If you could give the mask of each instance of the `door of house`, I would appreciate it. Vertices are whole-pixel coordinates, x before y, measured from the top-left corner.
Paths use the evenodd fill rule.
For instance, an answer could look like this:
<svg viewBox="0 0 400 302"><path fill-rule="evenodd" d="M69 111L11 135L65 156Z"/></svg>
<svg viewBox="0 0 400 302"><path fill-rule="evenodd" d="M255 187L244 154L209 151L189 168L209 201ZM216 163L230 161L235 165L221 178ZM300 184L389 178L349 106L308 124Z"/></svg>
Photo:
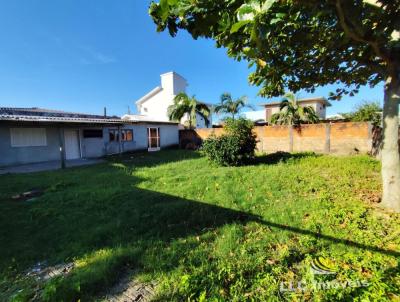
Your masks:
<svg viewBox="0 0 400 302"><path fill-rule="evenodd" d="M65 147L65 151L66 159L68 160L73 159L77 159L81 157L80 154L79 133L77 130L64 130Z"/></svg>
<svg viewBox="0 0 400 302"><path fill-rule="evenodd" d="M148 134L148 151L159 151L160 149L160 128L150 127L152 128L147 128Z"/></svg>

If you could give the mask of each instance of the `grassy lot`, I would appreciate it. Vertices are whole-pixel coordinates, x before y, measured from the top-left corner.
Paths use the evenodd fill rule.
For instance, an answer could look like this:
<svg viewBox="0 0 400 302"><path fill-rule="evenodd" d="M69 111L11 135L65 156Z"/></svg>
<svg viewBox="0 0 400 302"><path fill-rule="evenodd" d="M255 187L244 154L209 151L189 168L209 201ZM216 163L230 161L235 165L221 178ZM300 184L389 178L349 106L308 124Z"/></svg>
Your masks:
<svg viewBox="0 0 400 302"><path fill-rule="evenodd" d="M0 176L0 301L27 301L37 288L43 289L39 300L51 301L100 300L102 296L129 268L137 271L134 277L144 281L156 280L159 284L157 300L162 301L378 301L400 300L400 216L380 210L373 202L380 195L379 162L365 156L341 157L295 154L290 156L274 155L259 157L256 165L243 167L223 168L212 166L196 152L171 150L158 153L129 155L100 165L44 173ZM47 261L50 265L72 261L77 265L68 276L55 278L40 284L24 276L24 272L38 261ZM281 282L301 281L309 283L338 280L340 288L298 291L294 293L279 291ZM310 265L318 257L325 257L338 274L332 275L315 275L310 272ZM34 188L45 189L45 194L33 201L20 202L12 201L10 196ZM342 284L349 285L346 280L369 282L368 286L343 288Z"/></svg>

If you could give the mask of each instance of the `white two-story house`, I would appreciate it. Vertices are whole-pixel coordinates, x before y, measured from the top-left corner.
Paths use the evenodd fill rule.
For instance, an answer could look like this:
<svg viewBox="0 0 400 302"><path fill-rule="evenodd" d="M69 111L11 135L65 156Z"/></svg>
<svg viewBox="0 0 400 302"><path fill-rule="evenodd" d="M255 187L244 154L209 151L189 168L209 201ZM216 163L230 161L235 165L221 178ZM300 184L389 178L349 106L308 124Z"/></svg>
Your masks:
<svg viewBox="0 0 400 302"><path fill-rule="evenodd" d="M169 72L161 75L161 86L156 87L137 101L136 102L137 110L140 116L146 117L147 119L161 121L169 121L168 114L168 107L173 104L174 97L182 92L186 93L186 89L188 84L185 78L175 72ZM204 120L201 116L197 115L196 120L196 128L207 128L206 124ZM188 118L186 115L180 122L184 126ZM209 118L210 123L208 127L211 127L212 123L211 116ZM132 116L132 119L138 118L138 116ZM127 119L130 116L123 116Z"/></svg>

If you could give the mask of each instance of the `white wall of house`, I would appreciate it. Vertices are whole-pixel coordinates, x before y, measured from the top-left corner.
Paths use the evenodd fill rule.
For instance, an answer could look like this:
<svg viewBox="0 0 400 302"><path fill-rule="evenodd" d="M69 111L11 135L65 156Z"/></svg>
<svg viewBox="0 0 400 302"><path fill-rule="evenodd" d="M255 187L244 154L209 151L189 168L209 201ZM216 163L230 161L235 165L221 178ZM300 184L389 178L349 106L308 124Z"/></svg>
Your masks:
<svg viewBox="0 0 400 302"><path fill-rule="evenodd" d="M255 110L257 111L253 111L243 112L242 114L245 118L249 119L255 122L256 121L265 120L265 110Z"/></svg>
<svg viewBox="0 0 400 302"><path fill-rule="evenodd" d="M169 121L168 114L168 107L173 104L174 97L182 92L186 93L187 82L185 78L175 72L169 72L161 75L161 87L157 87L136 102L138 112L141 115L149 117L149 120L160 121ZM205 128L206 126L203 118L197 116L196 128ZM187 115L180 122L184 125L187 120ZM210 126L212 124L210 116Z"/></svg>

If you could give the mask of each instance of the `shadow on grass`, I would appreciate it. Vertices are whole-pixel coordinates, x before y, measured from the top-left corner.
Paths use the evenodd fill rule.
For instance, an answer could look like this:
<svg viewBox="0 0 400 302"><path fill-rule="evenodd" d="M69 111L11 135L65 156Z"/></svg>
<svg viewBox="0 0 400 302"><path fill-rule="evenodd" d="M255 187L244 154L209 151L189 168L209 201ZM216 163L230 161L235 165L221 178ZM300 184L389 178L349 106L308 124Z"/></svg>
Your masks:
<svg viewBox="0 0 400 302"><path fill-rule="evenodd" d="M400 252L395 251L382 248L366 244L359 243L348 239L337 238L332 236L316 232L310 230L293 227L289 225L280 224L260 219L256 219L257 222L268 227L275 228L297 234L306 235L317 239L321 239L330 242L334 244L341 244L352 247L368 251L380 253L386 255L398 257L400 256Z"/></svg>
<svg viewBox="0 0 400 302"><path fill-rule="evenodd" d="M164 150L161 152L156 152L138 151L134 152L124 153L120 155L114 155L107 157L107 160L112 163L122 163L137 167L152 167L164 164L187 160L192 159L200 158L201 156L199 152L187 150L174 149L170 149Z"/></svg>
<svg viewBox="0 0 400 302"><path fill-rule="evenodd" d="M12 262L15 270L19 273L38 261L48 260L50 264L83 258L81 265L65 278L56 278L46 285L44 294L49 300L66 301L88 300L115 284L126 269L130 267L166 273L171 270L192 250L199 244L193 237L215 230L227 224L244 224L254 222L287 232L314 237L335 244L341 244L361 249L398 257L400 253L295 227L263 220L261 217L244 212L139 188L142 179L122 168L99 166L62 173L64 181L72 184L47 193L34 203L19 203L4 201L0 206L0 268L4 271ZM198 153L169 151L165 153L151 154L141 163L141 155L118 161L130 165L153 166L153 159L165 163L198 157ZM300 158L313 155L308 154L300 155L293 154L288 158ZM276 153L273 158L266 156L269 163L276 162Z"/></svg>
<svg viewBox="0 0 400 302"><path fill-rule="evenodd" d="M258 156L257 156L254 162L254 165L265 164L270 165L287 162L291 160L295 160L294 161L305 158L320 157L321 155L311 152L290 153L281 151L279 151L274 153Z"/></svg>

